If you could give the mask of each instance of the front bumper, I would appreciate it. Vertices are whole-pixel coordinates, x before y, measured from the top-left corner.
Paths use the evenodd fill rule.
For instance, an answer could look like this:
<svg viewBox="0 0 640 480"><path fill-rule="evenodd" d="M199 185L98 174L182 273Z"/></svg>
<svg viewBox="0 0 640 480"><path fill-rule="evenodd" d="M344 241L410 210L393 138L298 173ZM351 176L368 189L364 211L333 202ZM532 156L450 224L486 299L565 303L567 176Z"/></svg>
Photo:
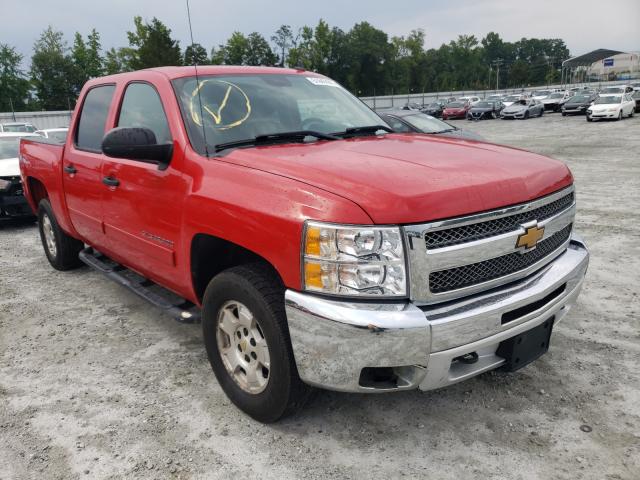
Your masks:
<svg viewBox="0 0 640 480"><path fill-rule="evenodd" d="M290 336L299 374L306 383L327 389L350 392L376 392L414 389L429 390L446 386L499 367L506 361L495 353L501 342L533 328L554 316L556 324L566 315L579 294L588 265L589 253L583 242L573 235L569 247L562 255L538 272L522 280L498 289L442 304L419 308L411 302L397 303L364 303L333 300L288 290L285 297ZM377 383L367 374L379 370L392 373L389 378ZM478 354L476 363L465 363L459 358L470 353ZM523 312L503 325L503 313Z"/></svg>
<svg viewBox="0 0 640 480"><path fill-rule="evenodd" d="M614 111L616 112L594 112L596 113L587 112L587 115L593 119L617 119L619 115L619 111Z"/></svg>
<svg viewBox="0 0 640 480"><path fill-rule="evenodd" d="M33 213L26 199L23 195L11 195L0 193L0 218L5 217L20 217L33 216Z"/></svg>

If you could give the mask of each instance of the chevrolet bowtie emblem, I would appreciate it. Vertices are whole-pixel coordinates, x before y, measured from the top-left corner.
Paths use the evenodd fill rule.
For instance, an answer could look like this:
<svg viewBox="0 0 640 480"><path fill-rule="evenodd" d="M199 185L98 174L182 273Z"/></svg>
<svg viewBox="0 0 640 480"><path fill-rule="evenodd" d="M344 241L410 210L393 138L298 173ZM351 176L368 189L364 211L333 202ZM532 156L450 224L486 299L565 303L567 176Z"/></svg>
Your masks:
<svg viewBox="0 0 640 480"><path fill-rule="evenodd" d="M544 233L544 227L538 227L537 222L532 225L527 226L523 225L523 228L525 228L525 232L517 237L516 248L525 248L528 250L534 249L537 244L543 237Z"/></svg>

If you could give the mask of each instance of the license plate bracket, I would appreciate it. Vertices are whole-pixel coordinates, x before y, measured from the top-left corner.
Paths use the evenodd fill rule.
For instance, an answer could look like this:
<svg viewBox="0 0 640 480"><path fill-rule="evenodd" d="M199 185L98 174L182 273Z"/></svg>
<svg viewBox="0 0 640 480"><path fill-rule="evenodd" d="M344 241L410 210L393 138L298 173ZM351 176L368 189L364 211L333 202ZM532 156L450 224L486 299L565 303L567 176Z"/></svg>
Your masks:
<svg viewBox="0 0 640 480"><path fill-rule="evenodd" d="M548 351L550 339L553 327L555 317L551 317L538 326L506 340L500 343L496 352L497 355L505 359L505 363L502 365L501 370L512 372L524 367L538 358Z"/></svg>

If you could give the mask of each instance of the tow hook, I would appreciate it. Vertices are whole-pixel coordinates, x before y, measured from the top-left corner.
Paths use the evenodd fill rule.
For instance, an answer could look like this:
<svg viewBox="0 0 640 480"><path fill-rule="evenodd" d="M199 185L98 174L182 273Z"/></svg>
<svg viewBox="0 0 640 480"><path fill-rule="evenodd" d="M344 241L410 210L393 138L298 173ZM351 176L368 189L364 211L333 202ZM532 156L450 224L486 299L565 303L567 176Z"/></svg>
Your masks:
<svg viewBox="0 0 640 480"><path fill-rule="evenodd" d="M458 357L454 358L454 361L459 361L466 364L473 364L477 362L478 360L478 356L477 352L471 352Z"/></svg>

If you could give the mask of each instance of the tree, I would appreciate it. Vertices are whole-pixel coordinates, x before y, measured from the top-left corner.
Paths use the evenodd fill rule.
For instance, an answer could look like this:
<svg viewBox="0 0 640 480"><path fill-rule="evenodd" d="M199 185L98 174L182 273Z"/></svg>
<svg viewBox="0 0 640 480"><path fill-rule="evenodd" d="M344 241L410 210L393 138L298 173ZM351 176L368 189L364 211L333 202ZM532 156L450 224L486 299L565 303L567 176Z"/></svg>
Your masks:
<svg viewBox="0 0 640 480"><path fill-rule="evenodd" d="M184 55L184 65L204 65L209 63L209 58L206 50L200 43L195 43L186 47Z"/></svg>
<svg viewBox="0 0 640 480"><path fill-rule="evenodd" d="M135 56L135 52L132 48L123 47L118 49L112 48L106 52L104 62L104 72L109 75L114 74L131 71L133 70L132 63Z"/></svg>
<svg viewBox="0 0 640 480"><path fill-rule="evenodd" d="M68 48L64 42L62 32L54 31L50 25L41 35L34 45L34 53L32 57L30 70L31 80L39 106L45 110L61 110L72 109L75 103L76 94L71 81L74 73L73 62L67 52Z"/></svg>
<svg viewBox="0 0 640 480"><path fill-rule="evenodd" d="M227 41L226 45L220 45L217 53L215 54L216 60L219 64L232 65L243 65L248 55L249 41L242 33L236 31L232 33L231 37Z"/></svg>
<svg viewBox="0 0 640 480"><path fill-rule="evenodd" d="M89 79L101 76L104 72L102 58L100 54L101 47L99 33L93 28L91 32L88 36L85 44L81 34L77 32L75 33L74 42L71 52L71 58L73 65L72 87L77 97L82 87Z"/></svg>
<svg viewBox="0 0 640 480"><path fill-rule="evenodd" d="M0 44L0 93L0 111L12 111L24 109L26 105L29 94L29 83L20 67L23 57L12 47L6 44Z"/></svg>
<svg viewBox="0 0 640 480"><path fill-rule="evenodd" d="M182 65L182 55L178 41L171 38L171 30L155 17L151 21L151 23L143 23L142 17L134 17L135 32L127 32L130 47L133 51L133 55L131 59L130 66L133 70L170 65Z"/></svg>
<svg viewBox="0 0 640 480"><path fill-rule="evenodd" d="M279 65L283 67L287 65L287 56L290 48L295 47L296 41L294 38L291 27L288 25L282 25L275 33L271 38L271 41L274 42L278 49L279 57Z"/></svg>
<svg viewBox="0 0 640 480"><path fill-rule="evenodd" d="M278 60L277 56L273 52L265 38L257 32L252 32L247 38L246 52L243 64L257 66L271 66L276 64Z"/></svg>

